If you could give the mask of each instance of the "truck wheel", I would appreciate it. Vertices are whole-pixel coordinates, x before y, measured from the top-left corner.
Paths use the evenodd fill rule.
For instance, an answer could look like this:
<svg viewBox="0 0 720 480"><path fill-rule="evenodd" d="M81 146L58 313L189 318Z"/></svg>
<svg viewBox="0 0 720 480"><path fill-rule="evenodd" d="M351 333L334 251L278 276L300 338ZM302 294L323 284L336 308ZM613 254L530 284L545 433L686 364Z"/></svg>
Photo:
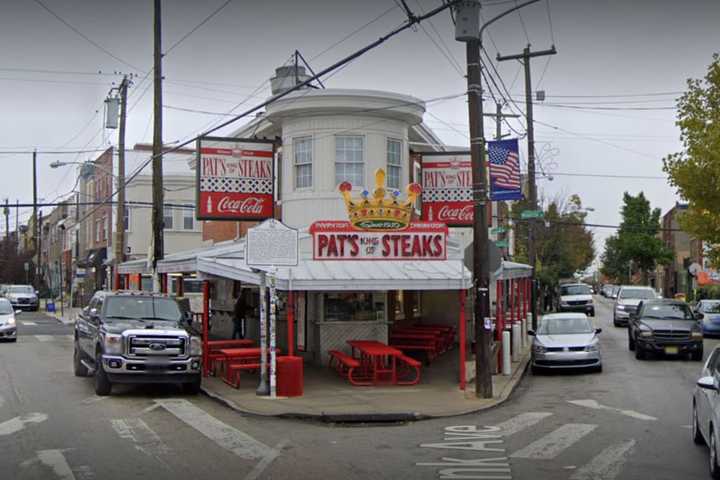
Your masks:
<svg viewBox="0 0 720 480"><path fill-rule="evenodd" d="M633 340L630 332L628 332L628 347L630 351L634 351L636 347L635 344L634 340Z"/></svg>
<svg viewBox="0 0 720 480"><path fill-rule="evenodd" d="M75 344L74 347L73 361L74 371L75 376L80 377L87 377L89 373L88 369L82 364L81 359L81 355L78 348L77 344Z"/></svg>
<svg viewBox="0 0 720 480"><path fill-rule="evenodd" d="M635 358L639 360L645 360L646 358L646 354L644 348L643 348L638 345L636 345L635 354Z"/></svg>
<svg viewBox="0 0 720 480"><path fill-rule="evenodd" d="M694 361L702 361L703 357L703 350L701 349L702 350L694 351L691 354L691 360Z"/></svg>
<svg viewBox="0 0 720 480"><path fill-rule="evenodd" d="M185 394L192 395L196 395L200 393L201 383L201 377L198 375L197 379L191 382L185 383L182 384L182 389Z"/></svg>
<svg viewBox="0 0 720 480"><path fill-rule="evenodd" d="M102 362L100 352L96 356L96 367L94 379L95 379L95 391L96 395L101 396L106 396L110 395L112 389L112 385L107 376L102 366Z"/></svg>

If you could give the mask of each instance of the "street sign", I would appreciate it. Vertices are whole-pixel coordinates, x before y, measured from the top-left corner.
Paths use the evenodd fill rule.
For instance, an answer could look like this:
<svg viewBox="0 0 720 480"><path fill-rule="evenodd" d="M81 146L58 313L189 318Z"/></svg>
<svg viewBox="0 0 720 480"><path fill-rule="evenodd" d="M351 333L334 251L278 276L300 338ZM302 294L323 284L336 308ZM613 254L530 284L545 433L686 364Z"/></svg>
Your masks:
<svg viewBox="0 0 720 480"><path fill-rule="evenodd" d="M541 218L544 216L544 212L541 210L525 210L521 212L521 219L525 220L526 219L537 218Z"/></svg>
<svg viewBox="0 0 720 480"><path fill-rule="evenodd" d="M497 227L493 228L490 230L490 234L501 234L507 232L507 228L502 226Z"/></svg>
<svg viewBox="0 0 720 480"><path fill-rule="evenodd" d="M25 272L28 272L30 268L29 262L25 262L24 264L24 268Z"/></svg>
<svg viewBox="0 0 720 480"><path fill-rule="evenodd" d="M285 225L280 221L273 219L268 219L257 226L249 229L246 238L245 260L248 266L296 266L298 262L298 231Z"/></svg>

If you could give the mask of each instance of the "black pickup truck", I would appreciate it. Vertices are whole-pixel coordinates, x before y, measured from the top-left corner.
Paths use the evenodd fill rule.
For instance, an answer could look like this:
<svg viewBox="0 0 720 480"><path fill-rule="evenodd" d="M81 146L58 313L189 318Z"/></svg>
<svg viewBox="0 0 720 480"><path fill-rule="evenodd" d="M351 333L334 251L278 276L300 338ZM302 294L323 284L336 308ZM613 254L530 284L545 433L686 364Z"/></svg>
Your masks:
<svg viewBox="0 0 720 480"><path fill-rule="evenodd" d="M96 395L110 395L113 384L158 383L180 383L187 393L196 393L200 390L202 343L200 337L192 334L188 317L175 299L165 295L135 291L122 291L116 292L98 291L75 321L73 364L75 375L81 377L94 376Z"/></svg>
<svg viewBox="0 0 720 480"><path fill-rule="evenodd" d="M703 335L700 321L703 315L694 313L685 302L665 299L643 300L639 305L637 312L631 312L628 329L628 346L630 351L635 351L636 358L642 360L650 353L659 353L673 355L680 355L689 354L692 360L700 362L703 358Z"/></svg>

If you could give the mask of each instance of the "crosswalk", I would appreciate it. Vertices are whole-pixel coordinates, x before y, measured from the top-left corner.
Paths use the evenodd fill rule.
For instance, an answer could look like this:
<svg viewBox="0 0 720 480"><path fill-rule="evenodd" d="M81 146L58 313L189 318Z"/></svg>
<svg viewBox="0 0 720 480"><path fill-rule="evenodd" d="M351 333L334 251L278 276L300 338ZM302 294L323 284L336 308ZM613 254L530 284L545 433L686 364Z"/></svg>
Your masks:
<svg viewBox="0 0 720 480"><path fill-rule="evenodd" d="M592 435L599 426L594 424L566 423L526 444L508 455L512 459L518 461L547 461L555 459L564 453L569 452L582 441ZM582 465L577 467L569 478L573 480L613 480L617 478L628 460L636 445L636 439L618 439L618 441L608 445ZM497 432L505 438L514 436L513 443L515 439L530 440L533 427L540 426L543 421L551 419L554 415L549 412L524 412L496 425L501 430Z"/></svg>
<svg viewBox="0 0 720 480"><path fill-rule="evenodd" d="M53 335L45 334L23 335L22 334L18 336L18 342L23 343L63 343L72 342L74 339L74 335L70 334L59 334Z"/></svg>

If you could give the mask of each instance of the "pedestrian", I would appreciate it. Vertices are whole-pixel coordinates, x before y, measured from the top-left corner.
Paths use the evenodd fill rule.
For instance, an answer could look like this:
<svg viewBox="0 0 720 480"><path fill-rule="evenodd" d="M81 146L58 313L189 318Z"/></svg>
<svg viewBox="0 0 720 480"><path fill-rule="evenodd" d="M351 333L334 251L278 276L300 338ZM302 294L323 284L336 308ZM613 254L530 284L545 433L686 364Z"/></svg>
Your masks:
<svg viewBox="0 0 720 480"><path fill-rule="evenodd" d="M233 318L233 326L232 339L236 339L236 335L240 339L244 338L243 331L243 324L245 319L246 311L245 299L244 298L243 291L241 290L236 301L234 309Z"/></svg>

